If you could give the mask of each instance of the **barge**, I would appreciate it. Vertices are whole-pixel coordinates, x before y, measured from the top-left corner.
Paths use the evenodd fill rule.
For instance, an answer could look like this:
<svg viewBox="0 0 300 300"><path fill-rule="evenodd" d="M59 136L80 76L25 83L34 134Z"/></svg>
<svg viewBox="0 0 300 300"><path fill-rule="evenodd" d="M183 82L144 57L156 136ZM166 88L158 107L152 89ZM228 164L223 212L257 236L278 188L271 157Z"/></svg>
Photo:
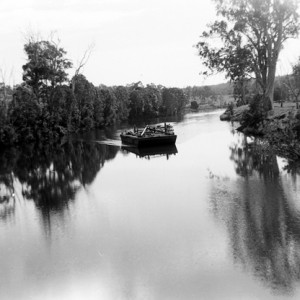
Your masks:
<svg viewBox="0 0 300 300"><path fill-rule="evenodd" d="M120 137L123 144L132 145L138 147L146 147L166 145L175 145L177 137L174 133L173 126L165 123L164 125L158 125L154 126L146 125L146 127L142 129L135 128L131 131L126 131L121 133Z"/></svg>

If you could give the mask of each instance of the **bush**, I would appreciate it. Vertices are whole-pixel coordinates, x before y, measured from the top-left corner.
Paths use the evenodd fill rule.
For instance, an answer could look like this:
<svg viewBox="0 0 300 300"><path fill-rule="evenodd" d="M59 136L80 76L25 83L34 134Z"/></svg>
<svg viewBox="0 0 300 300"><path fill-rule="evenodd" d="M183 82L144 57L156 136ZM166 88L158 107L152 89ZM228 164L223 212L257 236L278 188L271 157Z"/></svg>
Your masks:
<svg viewBox="0 0 300 300"><path fill-rule="evenodd" d="M300 121L298 118L298 114L291 113L283 119L276 119L271 121L267 123L264 129L264 137L268 142L270 147L278 154L286 158L293 160L300 160Z"/></svg>
<svg viewBox="0 0 300 300"><path fill-rule="evenodd" d="M261 134L261 127L264 123L265 120L267 116L267 113L270 107L269 104L270 99L265 99L263 95L258 94L254 96L250 102L249 106L249 110L245 112L242 118L241 125L243 131L247 131L256 134Z"/></svg>
<svg viewBox="0 0 300 300"><path fill-rule="evenodd" d="M198 105L197 101L191 101L191 109L193 109L197 110L199 107L199 103Z"/></svg>
<svg viewBox="0 0 300 300"><path fill-rule="evenodd" d="M16 134L14 128L10 125L7 124L0 128L0 145L10 146L11 145L15 142L16 138Z"/></svg>

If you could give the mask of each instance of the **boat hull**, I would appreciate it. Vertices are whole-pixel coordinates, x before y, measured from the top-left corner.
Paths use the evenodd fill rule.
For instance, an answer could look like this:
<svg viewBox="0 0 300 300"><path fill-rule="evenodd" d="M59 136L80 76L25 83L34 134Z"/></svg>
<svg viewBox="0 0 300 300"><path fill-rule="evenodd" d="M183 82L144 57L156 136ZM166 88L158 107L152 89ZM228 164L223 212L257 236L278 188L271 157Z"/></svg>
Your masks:
<svg viewBox="0 0 300 300"><path fill-rule="evenodd" d="M133 145L137 147L146 147L164 145L173 145L176 143L177 135L163 135L151 137L147 136L143 137L144 136L138 136L123 134L121 134L121 139L122 143L130 145Z"/></svg>
<svg viewBox="0 0 300 300"><path fill-rule="evenodd" d="M173 145L163 145L147 147L137 147L130 145L125 145L121 147L121 150L124 151L133 153L142 158L145 157L149 157L147 158L158 156L163 156L161 155L167 156L174 155L178 153L176 145L172 144Z"/></svg>

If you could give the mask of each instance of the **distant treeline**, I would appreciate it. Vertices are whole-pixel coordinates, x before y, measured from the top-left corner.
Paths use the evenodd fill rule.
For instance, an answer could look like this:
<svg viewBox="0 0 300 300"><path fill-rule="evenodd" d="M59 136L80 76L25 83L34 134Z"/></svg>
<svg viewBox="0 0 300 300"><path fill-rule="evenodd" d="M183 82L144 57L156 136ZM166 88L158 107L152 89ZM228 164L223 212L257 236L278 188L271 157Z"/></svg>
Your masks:
<svg viewBox="0 0 300 300"><path fill-rule="evenodd" d="M161 86L151 85L143 86L140 82L125 86L119 86L107 87L102 85L97 88L81 74L77 73L69 80L65 71L72 66L71 62L64 57L66 52L55 43L47 41L35 41L31 40L23 47L28 57L27 63L23 67L23 83L12 89L2 84L2 94L0 98L0 145L9 145L26 143L34 141L42 142L54 141L67 134L109 126L117 122L133 119L173 115L182 113L188 99L181 88L168 88Z"/></svg>
<svg viewBox="0 0 300 300"><path fill-rule="evenodd" d="M229 81L228 83L224 83L215 85L207 86L189 86L185 88L184 87L184 91L187 96L191 101L197 99L204 101L209 98L213 98L219 95L233 95L233 89L232 85Z"/></svg>
<svg viewBox="0 0 300 300"><path fill-rule="evenodd" d="M187 100L182 90L178 88L168 88L152 85L148 85L144 87L139 83L126 86L104 87L96 87L91 83L82 75L77 75L72 81L72 85L59 85L53 88L49 87L44 96L38 99L32 89L25 84L18 86L15 90L11 101L7 102L1 100L0 115L0 144L9 145L39 140L39 141L56 140L61 136L79 131L87 131L97 128L102 128L123 121L132 119L147 118L178 114L182 112Z"/></svg>

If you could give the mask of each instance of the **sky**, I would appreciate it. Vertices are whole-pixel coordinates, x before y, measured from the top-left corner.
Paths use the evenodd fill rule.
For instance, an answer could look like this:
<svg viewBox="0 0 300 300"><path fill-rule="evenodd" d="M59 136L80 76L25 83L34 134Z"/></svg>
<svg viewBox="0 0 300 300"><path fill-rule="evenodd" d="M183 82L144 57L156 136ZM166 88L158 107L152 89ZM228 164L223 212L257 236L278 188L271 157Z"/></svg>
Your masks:
<svg viewBox="0 0 300 300"><path fill-rule="evenodd" d="M0 36L1 40L0 55L0 67L8 84L19 84L22 80L22 65L26 63L26 56L23 49L28 34L37 34L47 40L52 32L60 39L60 44L67 52L67 56L73 63L74 67L78 66L80 60L89 46L94 45L90 57L82 72L94 85L104 84L109 86L114 85L126 85L134 82L141 81L145 84L161 84L168 87L181 87L217 84L226 81L222 74L206 78L200 74L204 69L195 47L202 32L206 29L206 25L216 19L215 9L212 0L40 0L0 0ZM288 43L282 52L277 70L279 75L289 73L291 64L295 62L300 55L300 40L293 40ZM74 68L69 71L70 76L74 75Z"/></svg>

